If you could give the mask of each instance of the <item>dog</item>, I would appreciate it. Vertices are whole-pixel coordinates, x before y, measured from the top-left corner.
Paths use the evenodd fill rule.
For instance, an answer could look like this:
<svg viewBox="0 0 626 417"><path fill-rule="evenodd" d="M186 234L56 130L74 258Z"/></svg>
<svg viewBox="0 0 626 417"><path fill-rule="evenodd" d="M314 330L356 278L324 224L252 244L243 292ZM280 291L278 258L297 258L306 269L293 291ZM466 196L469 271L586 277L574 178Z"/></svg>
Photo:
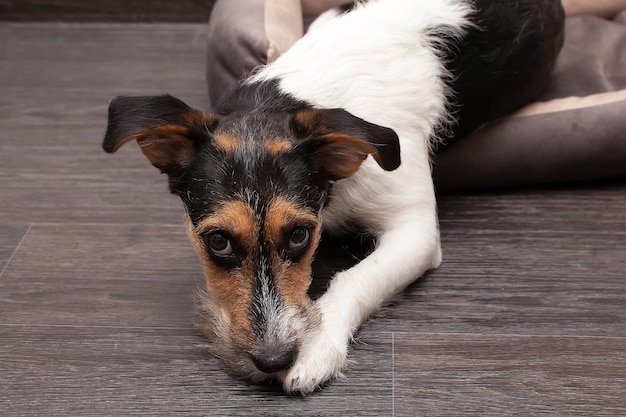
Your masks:
<svg viewBox="0 0 626 417"><path fill-rule="evenodd" d="M272 380L280 382L286 392L308 394L343 373L349 345L360 324L392 297L442 261L434 186L431 177L431 157L445 145L536 98L547 83L563 41L564 14L559 0L370 0L320 23L279 58L236 84L222 98L215 113L202 112L169 95L115 98L110 102L108 124L102 148L109 153L134 140L151 163L168 176L170 191L180 197L186 210L185 227L205 271L204 288L198 298L198 328L208 337L210 348L234 375L256 382ZM355 266L335 274L325 293L313 302L307 293L312 280L311 264L323 229L331 233L350 233L355 227L365 231L376 240L374 250Z"/></svg>

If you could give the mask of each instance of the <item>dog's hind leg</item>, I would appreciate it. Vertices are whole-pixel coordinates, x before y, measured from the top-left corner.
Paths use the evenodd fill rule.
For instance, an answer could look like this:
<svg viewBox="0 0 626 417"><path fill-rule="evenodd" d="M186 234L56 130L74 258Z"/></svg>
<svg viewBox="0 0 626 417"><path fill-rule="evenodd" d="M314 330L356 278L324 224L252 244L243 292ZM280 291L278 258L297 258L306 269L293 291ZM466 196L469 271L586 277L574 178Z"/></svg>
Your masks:
<svg viewBox="0 0 626 417"><path fill-rule="evenodd" d="M291 369L287 371L283 384L285 391L307 393L312 392L316 387L330 379L339 376L346 363L347 348L355 332L366 319L392 297L418 278L427 270L438 267L441 262L441 252L438 229L438 225L433 195L433 203L407 210L404 215L394 215L393 222L386 231L379 236L376 249L367 257L354 267L337 274L332 281L326 293L316 301L322 316L322 323L318 333L311 336L301 348L300 354Z"/></svg>

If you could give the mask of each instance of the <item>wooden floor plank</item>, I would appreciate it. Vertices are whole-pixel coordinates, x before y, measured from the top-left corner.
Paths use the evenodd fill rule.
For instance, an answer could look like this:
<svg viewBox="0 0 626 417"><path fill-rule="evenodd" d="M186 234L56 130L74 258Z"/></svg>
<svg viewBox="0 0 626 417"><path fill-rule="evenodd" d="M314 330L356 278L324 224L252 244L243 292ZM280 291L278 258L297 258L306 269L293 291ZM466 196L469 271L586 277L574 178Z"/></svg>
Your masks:
<svg viewBox="0 0 626 417"><path fill-rule="evenodd" d="M95 95L101 94L110 95L114 92L185 92L206 92L204 65L204 53L207 26L203 24L134 24L76 24L40 23L24 24L3 22L0 26L0 36L3 40L2 47L3 67L0 77L2 85L25 88L34 95L41 91L87 89ZM47 103L55 103L55 97L51 94Z"/></svg>
<svg viewBox="0 0 626 417"><path fill-rule="evenodd" d="M8 266L2 277L2 301L0 305L0 320L1 324L42 325L104 326L111 325L137 327L189 327L192 321L192 294L202 275L199 263L181 227L156 225L95 225L35 224Z"/></svg>
<svg viewBox="0 0 626 417"><path fill-rule="evenodd" d="M626 411L623 395L626 389L626 338L599 337L518 336L502 335L487 337L477 335L395 333L394 338L394 400L396 416L412 416L421 415L438 416L463 415L500 416L504 415L613 416L624 415Z"/></svg>
<svg viewBox="0 0 626 417"><path fill-rule="evenodd" d="M191 105L202 108L207 106L206 92L202 90L185 91L185 86L179 86L172 84L160 84L163 86L151 90L144 88L105 85L97 81L94 76L93 80L86 81L99 85L99 90L94 92L92 87L87 86L80 88L42 88L34 90L26 86L22 87L8 87L2 90L8 95L0 97L0 121L3 125L13 130L22 129L18 137L22 137L30 143L36 140L43 142L45 137L35 137L28 134L31 128L36 131L47 128L55 129L64 128L66 133L72 133L74 129L87 127L98 128L97 134L92 137L96 143L101 142L106 127L108 102L117 95L140 95L169 93L177 96ZM73 133L73 138L69 138L70 143L78 136ZM17 139L14 135L6 135L10 138Z"/></svg>
<svg viewBox="0 0 626 417"><path fill-rule="evenodd" d="M206 354L202 339L188 329L139 329L96 327L0 326L0 337L3 347L0 351L0 391L2 395L0 410L4 416L97 416L132 415L170 416L174 415L239 416L291 415L306 416L343 416L348 415L379 416L392 415L392 379L391 340L388 333L366 339L354 349L363 360L353 364L347 378L335 383L316 395L306 398L285 395L275 386L251 386L239 381L233 381L220 367L218 361Z"/></svg>
<svg viewBox="0 0 626 417"><path fill-rule="evenodd" d="M497 229L524 232L528 230L537 231L571 231L577 233L589 231L626 232L626 182L623 178L611 181L564 185L556 185L525 189L513 189L440 196L438 200L441 228L454 230L459 227L466 230Z"/></svg>
<svg viewBox="0 0 626 417"><path fill-rule="evenodd" d="M444 264L404 292L397 308L391 308L387 315L390 321L384 325L391 331L406 331L406 326L415 331L434 332L540 334L626 336L626 287L625 263L626 233L584 232L579 234L552 232L487 231L475 232L459 229L443 229Z"/></svg>
<svg viewBox="0 0 626 417"><path fill-rule="evenodd" d="M43 222L181 224L183 211L181 203L167 190L167 179L148 163L135 144L131 144L114 155L106 154L101 148L105 119L104 112L100 125L86 126L29 126L25 129L18 127L8 127L5 132L7 138L0 141L0 188L3 196L0 200L0 222Z"/></svg>

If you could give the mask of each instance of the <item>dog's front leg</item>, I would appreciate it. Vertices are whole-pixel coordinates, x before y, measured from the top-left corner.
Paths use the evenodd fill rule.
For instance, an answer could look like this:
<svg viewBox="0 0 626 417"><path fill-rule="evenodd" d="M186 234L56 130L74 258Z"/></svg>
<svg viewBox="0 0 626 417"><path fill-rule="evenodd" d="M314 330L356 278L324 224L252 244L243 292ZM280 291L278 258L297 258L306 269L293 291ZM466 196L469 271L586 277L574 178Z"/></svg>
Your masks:
<svg viewBox="0 0 626 417"><path fill-rule="evenodd" d="M283 382L286 391L293 392L310 393L321 384L340 375L346 363L347 349L355 332L365 320L388 300L422 275L427 270L438 267L441 262L441 255L437 219L433 202L432 208L421 207L404 216L394 216L393 223L390 228L379 236L376 249L367 257L354 267L339 273L334 277L326 293L316 301L322 318L321 326L317 332L304 341L295 364L288 370Z"/></svg>

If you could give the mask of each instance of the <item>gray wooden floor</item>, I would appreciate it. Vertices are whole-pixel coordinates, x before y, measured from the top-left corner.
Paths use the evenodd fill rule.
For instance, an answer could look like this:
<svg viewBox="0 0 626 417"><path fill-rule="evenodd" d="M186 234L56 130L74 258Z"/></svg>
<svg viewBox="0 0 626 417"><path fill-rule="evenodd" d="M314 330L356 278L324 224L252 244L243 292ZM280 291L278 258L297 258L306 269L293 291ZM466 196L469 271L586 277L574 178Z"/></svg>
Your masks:
<svg viewBox="0 0 626 417"><path fill-rule="evenodd" d="M166 191L166 182L131 145L112 157L100 150L109 98L118 94L173 93L195 106L206 107L204 68L205 25L191 24L108 24L0 23L0 416L177 415L396 415L400 416L511 415L626 415L626 181L615 181L588 185L441 196L440 215L445 258L443 266L408 289L401 298L363 328L349 358L353 361L344 379L307 398L289 397L273 387L251 386L231 379L203 349L204 340L192 330L192 293L201 275L200 266L182 228L182 208ZM321 279L341 265L349 264L359 248L346 242L327 242L317 266Z"/></svg>

